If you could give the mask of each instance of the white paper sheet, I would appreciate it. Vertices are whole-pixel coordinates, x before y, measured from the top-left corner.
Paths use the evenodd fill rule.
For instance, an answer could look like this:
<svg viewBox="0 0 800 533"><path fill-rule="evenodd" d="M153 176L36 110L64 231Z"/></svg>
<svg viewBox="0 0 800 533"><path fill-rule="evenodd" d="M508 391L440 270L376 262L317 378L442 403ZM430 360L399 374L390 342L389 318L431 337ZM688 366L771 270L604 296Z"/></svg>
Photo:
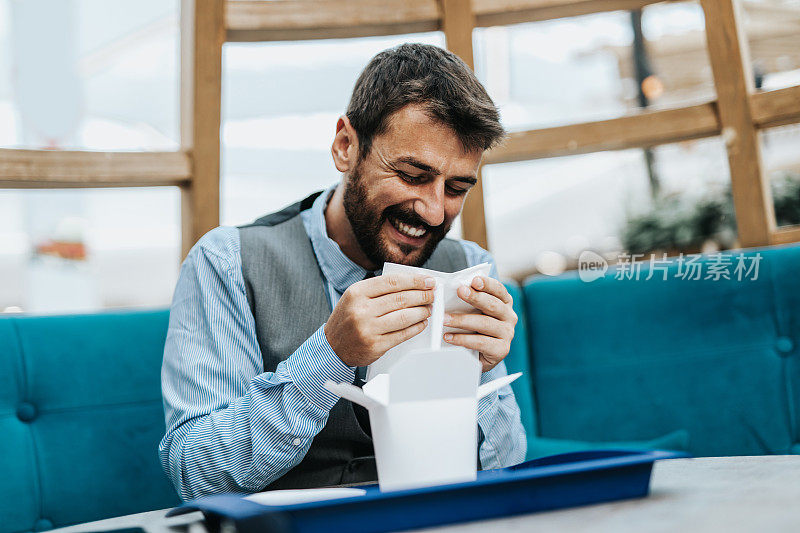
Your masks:
<svg viewBox="0 0 800 533"><path fill-rule="evenodd" d="M469 285L476 276L488 276L490 271L490 263L484 263L453 273L447 273L421 268L392 263L384 263L382 275L396 274L426 275L434 278L436 282L432 312L425 330L414 337L389 350L369 367L367 374L367 381L382 373L389 373L391 368L408 353L417 350L436 350L443 347L451 347L442 338L444 333L462 331L452 327L444 327L443 318L445 313L462 313L474 310L472 306L462 300L457 294L457 289L463 285ZM477 358L477 351L464 349Z"/></svg>
<svg viewBox="0 0 800 533"><path fill-rule="evenodd" d="M252 494L244 498L263 505L280 506L289 505L334 499L362 496L367 493L364 489L343 487L337 487L333 488L275 490Z"/></svg>

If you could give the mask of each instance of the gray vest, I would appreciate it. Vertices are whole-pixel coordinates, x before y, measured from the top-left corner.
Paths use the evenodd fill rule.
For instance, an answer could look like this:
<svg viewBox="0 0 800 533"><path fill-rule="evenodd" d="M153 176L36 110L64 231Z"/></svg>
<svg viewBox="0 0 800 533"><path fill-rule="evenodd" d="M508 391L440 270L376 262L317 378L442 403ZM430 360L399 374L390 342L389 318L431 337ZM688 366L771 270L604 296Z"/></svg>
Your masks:
<svg viewBox="0 0 800 533"><path fill-rule="evenodd" d="M257 338L262 354L264 371L274 372L278 364L289 356L327 320L331 312L324 280L299 212L311 207L320 191L299 202L257 220L252 224L239 227L242 267L248 301L255 320ZM280 478L264 488L277 489L319 487L373 481L377 479L372 440L358 422L351 402L340 398L331 411L325 426L315 438L303 460ZM424 267L441 271L452 272L468 267L466 257L461 244L450 239L443 239Z"/></svg>

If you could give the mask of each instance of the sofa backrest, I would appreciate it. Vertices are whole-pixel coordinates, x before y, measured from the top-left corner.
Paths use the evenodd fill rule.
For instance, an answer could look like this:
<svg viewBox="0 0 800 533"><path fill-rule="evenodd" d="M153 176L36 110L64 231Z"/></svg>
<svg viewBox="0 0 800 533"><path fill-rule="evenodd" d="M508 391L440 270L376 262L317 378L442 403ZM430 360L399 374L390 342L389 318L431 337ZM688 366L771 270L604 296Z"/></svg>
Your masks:
<svg viewBox="0 0 800 533"><path fill-rule="evenodd" d="M527 332L527 325L525 304L522 290L519 285L512 281L504 283L513 299L513 308L518 317L518 321L515 327L515 335L512 341L510 351L504 360L509 374L519 372L523 373L522 377L513 382L511 386L520 409L522 423L525 430L528 443L532 442L537 435L537 421L531 380L532 376L531 360L529 356L529 340Z"/></svg>
<svg viewBox="0 0 800 533"><path fill-rule="evenodd" d="M58 316L0 317L0 433L2 440L0 459L0 531L42 530L104 518L177 505L179 498L161 470L157 452L157 445L165 430L160 388L160 369L168 321L168 310Z"/></svg>
<svg viewBox="0 0 800 533"><path fill-rule="evenodd" d="M553 278L537 277L523 285L539 434L545 437L599 441L648 439L680 428L689 431L690 453L700 456L799 453L800 447L800 275L800 245L745 252L744 263L758 262L757 278L734 275L740 252L701 257L701 280L680 279L687 273L687 260L673 259L662 269L643 269L638 279L617 279L626 269L612 268L598 280L584 283L575 272ZM729 257L729 279L714 279L714 272Z"/></svg>

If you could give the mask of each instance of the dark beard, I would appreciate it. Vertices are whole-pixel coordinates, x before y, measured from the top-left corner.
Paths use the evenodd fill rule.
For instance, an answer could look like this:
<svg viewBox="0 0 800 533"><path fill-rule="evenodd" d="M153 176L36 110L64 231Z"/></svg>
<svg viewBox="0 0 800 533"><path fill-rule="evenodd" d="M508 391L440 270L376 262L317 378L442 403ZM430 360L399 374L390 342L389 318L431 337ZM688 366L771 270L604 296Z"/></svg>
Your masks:
<svg viewBox="0 0 800 533"><path fill-rule="evenodd" d="M369 260L380 268L386 262L396 262L413 266L422 266L430 257L438 244L446 235L451 225L429 226L412 210L404 209L397 205L388 207L381 213L371 210L368 201L367 189L360 171L360 162L352 173L346 184L343 194L344 209L358 244ZM425 228L428 233L428 238L421 248L402 243L398 244L402 253L406 256L416 251L418 255L416 259L408 261L391 257L388 247L380 237L382 226L390 217L401 221L412 226Z"/></svg>

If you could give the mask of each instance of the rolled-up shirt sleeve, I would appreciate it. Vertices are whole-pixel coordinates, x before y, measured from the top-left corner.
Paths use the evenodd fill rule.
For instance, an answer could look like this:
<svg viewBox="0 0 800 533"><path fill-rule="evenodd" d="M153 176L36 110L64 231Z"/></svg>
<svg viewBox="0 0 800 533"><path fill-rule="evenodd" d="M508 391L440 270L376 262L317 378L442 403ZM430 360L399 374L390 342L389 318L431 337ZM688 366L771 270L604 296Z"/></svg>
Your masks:
<svg viewBox="0 0 800 533"><path fill-rule="evenodd" d="M511 386L507 385L481 399L478 406L478 424L484 438L480 444L479 455L482 469L499 468L518 464L524 461L527 451L527 439L521 421L520 411ZM473 265L488 262L491 266L490 277L499 279L495 263L490 253L471 241L462 241L468 264ZM482 384L507 375L506 365L502 361L491 370L482 374L481 379ZM530 379L524 375L521 379Z"/></svg>
<svg viewBox="0 0 800 533"><path fill-rule="evenodd" d="M182 265L171 308L161 376L166 426L166 433L158 448L162 466L183 500L220 492L257 492L300 462L339 398L322 387L326 379L350 383L354 378L354 369L344 364L332 350L321 327L272 372L264 372L253 316L247 301L239 251L238 229L222 226L206 234L192 249Z"/></svg>
<svg viewBox="0 0 800 533"><path fill-rule="evenodd" d="M483 469L499 468L518 464L524 461L527 450L527 440L520 418L520 411L510 386L507 385L481 399L478 406L478 424L484 437L479 450L481 465ZM482 384L507 375L506 365L502 362L491 370L482 374L481 379Z"/></svg>

